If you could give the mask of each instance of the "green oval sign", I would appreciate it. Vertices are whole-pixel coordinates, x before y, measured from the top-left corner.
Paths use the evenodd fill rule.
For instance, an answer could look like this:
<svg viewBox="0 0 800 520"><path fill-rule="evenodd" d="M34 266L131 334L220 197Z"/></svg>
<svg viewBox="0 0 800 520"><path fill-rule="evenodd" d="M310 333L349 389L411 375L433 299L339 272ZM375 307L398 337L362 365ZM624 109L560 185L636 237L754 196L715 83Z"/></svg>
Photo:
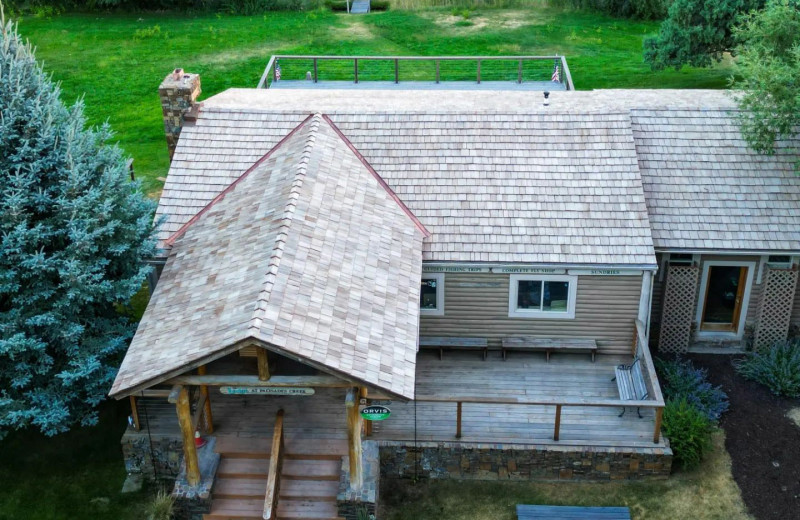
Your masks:
<svg viewBox="0 0 800 520"><path fill-rule="evenodd" d="M386 419L390 416L391 410L384 406L369 406L362 409L360 413L363 419L371 421L381 421Z"/></svg>

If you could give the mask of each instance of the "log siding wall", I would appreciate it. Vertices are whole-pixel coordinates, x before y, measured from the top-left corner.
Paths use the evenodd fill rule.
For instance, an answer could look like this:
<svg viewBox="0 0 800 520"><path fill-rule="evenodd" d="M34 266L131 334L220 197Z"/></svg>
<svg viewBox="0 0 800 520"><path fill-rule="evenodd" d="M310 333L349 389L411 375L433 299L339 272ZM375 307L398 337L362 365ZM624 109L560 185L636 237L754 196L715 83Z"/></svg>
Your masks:
<svg viewBox="0 0 800 520"><path fill-rule="evenodd" d="M420 336L472 336L488 338L491 347L498 348L502 337L517 335L528 335L546 338L585 338L597 340L600 353L626 354L630 352L634 321L637 317L642 280L642 276L578 276L575 319L512 318L508 316L509 286L510 275L489 273L446 273L445 278L445 308L443 316L422 316L420 320Z"/></svg>

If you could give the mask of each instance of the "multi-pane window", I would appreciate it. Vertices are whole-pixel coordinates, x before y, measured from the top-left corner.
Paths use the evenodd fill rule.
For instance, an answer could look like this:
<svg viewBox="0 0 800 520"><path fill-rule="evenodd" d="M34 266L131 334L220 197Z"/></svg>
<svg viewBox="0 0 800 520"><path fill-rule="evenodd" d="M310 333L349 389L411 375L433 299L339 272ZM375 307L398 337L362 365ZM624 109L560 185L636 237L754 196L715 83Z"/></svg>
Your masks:
<svg viewBox="0 0 800 520"><path fill-rule="evenodd" d="M444 273L435 273L433 274L423 274L421 283L420 300L420 310L422 314L435 315L444 315Z"/></svg>
<svg viewBox="0 0 800 520"><path fill-rule="evenodd" d="M573 276L539 275L541 276L512 275L510 280L509 317L570 318L574 318L577 277Z"/></svg>

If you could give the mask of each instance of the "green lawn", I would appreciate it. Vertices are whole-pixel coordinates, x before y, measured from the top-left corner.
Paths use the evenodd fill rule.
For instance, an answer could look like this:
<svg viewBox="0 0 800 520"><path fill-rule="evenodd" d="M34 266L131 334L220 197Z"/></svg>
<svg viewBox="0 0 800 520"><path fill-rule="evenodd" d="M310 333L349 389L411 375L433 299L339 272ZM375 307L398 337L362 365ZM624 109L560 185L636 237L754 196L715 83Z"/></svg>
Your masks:
<svg viewBox="0 0 800 520"><path fill-rule="evenodd" d="M63 87L65 102L84 96L89 117L94 124L109 119L126 151L134 157L136 170L149 193L156 193L163 183L168 164L157 92L158 83L174 66L202 74L204 98L230 87L255 87L269 56L275 53L446 55L566 54L577 89L624 87L722 88L731 69L725 65L712 70L688 69L651 73L641 58L642 36L657 30L657 24L614 19L595 13L541 7L526 9L490 9L473 11L468 20L446 8L415 11L392 11L359 17L325 11L270 13L260 16L238 16L174 14L70 14L49 18L26 17L20 21L20 30L38 49L38 57Z"/></svg>
<svg viewBox="0 0 800 520"><path fill-rule="evenodd" d="M78 429L67 434L49 438L34 432L16 432L0 442L0 520L71 520L78 519L111 520L142 520L142 502L147 499L146 492L121 496L120 491L126 475L121 454L120 441L129 411L127 401L106 403L101 407L101 423L94 427Z"/></svg>

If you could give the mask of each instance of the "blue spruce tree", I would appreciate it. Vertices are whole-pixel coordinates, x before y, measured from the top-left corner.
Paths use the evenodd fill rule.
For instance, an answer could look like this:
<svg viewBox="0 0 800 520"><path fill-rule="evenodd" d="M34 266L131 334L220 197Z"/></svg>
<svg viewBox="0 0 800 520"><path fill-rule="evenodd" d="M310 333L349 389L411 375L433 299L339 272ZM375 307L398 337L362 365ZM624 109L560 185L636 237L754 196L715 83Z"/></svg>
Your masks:
<svg viewBox="0 0 800 520"><path fill-rule="evenodd" d="M21 39L15 26L0 14L0 437L12 429L34 427L51 436L77 424L90 425L97 421L96 406L104 399L135 326L119 311L140 288L149 269L144 261L154 253L152 216L155 204L142 195L138 185L129 181L125 158L120 148L106 144L112 135L108 125L87 129L81 101L68 109L60 100L60 91L37 63L31 45Z"/></svg>

